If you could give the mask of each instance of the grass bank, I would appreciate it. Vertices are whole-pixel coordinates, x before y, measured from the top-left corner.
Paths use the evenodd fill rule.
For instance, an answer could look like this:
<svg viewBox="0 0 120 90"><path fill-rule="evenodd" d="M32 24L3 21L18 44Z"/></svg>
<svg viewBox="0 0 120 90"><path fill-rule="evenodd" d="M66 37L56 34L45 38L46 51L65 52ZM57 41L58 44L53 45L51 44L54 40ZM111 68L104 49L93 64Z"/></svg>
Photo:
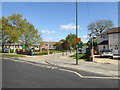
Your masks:
<svg viewBox="0 0 120 90"><path fill-rule="evenodd" d="M17 55L9 54L4 54L0 53L0 56L11 57L26 57L24 55L20 55L16 54Z"/></svg>
<svg viewBox="0 0 120 90"><path fill-rule="evenodd" d="M87 60L87 59L85 54L78 54L78 59ZM76 59L76 54L69 56L73 58Z"/></svg>

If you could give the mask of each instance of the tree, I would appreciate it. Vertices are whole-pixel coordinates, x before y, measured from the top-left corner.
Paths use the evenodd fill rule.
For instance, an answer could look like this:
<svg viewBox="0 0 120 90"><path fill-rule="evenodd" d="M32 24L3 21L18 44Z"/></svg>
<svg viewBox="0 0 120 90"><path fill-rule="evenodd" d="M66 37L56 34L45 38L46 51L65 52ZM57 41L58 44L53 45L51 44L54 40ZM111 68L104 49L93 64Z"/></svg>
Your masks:
<svg viewBox="0 0 120 90"><path fill-rule="evenodd" d="M107 30L107 29L112 27L113 25L112 21L108 20L98 20L94 22L93 22L88 25L88 29L90 32L89 36L96 36L98 34L102 33L102 32Z"/></svg>
<svg viewBox="0 0 120 90"><path fill-rule="evenodd" d="M56 50L62 50L62 46L60 42L55 43L54 45L56 48Z"/></svg>
<svg viewBox="0 0 120 90"><path fill-rule="evenodd" d="M88 46L92 46L92 43L94 47L98 46L97 45L97 41L96 37L92 37L94 38L90 38L87 43ZM92 41L93 41L94 42L92 42Z"/></svg>
<svg viewBox="0 0 120 90"><path fill-rule="evenodd" d="M8 37L7 30L9 30L9 26L10 26L8 23L8 19L4 17L0 18L0 38L2 45L2 52L3 52L6 41L7 43Z"/></svg>
<svg viewBox="0 0 120 90"><path fill-rule="evenodd" d="M40 34L39 33L37 29L35 29L35 27L31 24L27 22L25 22L22 26L22 31L23 29L22 36L20 38L20 43L25 45L26 46L27 46L39 43L42 39Z"/></svg>
<svg viewBox="0 0 120 90"><path fill-rule="evenodd" d="M15 43L19 43L19 37L22 35L21 30L22 32L21 25L20 27L22 20L23 22L22 15L20 14L13 14L10 16L8 16L8 23L10 24L10 28L11 29L7 30L7 34L9 35L7 43L11 45L12 44L14 44L14 53L15 51Z"/></svg>
<svg viewBox="0 0 120 90"><path fill-rule="evenodd" d="M0 18L0 40L2 40L2 52L3 50L3 49L6 43L8 45L14 44L15 47L15 43L20 43L26 45L26 46L35 44L41 41L42 37L41 39L41 36L38 31L31 23L27 22L27 20L22 18L22 15L20 14L12 14L12 15L7 17L7 18L4 17Z"/></svg>
<svg viewBox="0 0 120 90"><path fill-rule="evenodd" d="M62 39L58 42L64 42L65 40L66 39Z"/></svg>
<svg viewBox="0 0 120 90"><path fill-rule="evenodd" d="M68 37L67 35L66 40L69 44L69 46L75 48L76 43L75 45L74 41L75 37L76 39L76 35L74 34L68 34Z"/></svg>
<svg viewBox="0 0 120 90"><path fill-rule="evenodd" d="M69 43L66 41L65 41L61 44L63 49L64 50L69 50Z"/></svg>

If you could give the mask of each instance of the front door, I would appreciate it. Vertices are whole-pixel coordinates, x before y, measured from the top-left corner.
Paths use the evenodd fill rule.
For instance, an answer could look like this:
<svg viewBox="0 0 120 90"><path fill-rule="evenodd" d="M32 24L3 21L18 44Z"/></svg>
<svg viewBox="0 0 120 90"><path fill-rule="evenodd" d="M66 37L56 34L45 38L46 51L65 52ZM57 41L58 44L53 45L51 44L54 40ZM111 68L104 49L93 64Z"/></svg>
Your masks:
<svg viewBox="0 0 120 90"><path fill-rule="evenodd" d="M113 54L118 55L119 53L118 48L119 47L115 46Z"/></svg>

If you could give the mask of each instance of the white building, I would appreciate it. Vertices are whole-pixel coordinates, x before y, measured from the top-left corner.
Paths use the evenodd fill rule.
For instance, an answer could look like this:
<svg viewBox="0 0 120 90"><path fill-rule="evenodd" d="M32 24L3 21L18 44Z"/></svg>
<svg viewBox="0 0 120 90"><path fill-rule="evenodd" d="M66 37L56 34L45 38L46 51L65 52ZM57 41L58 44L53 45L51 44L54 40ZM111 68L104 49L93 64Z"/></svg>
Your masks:
<svg viewBox="0 0 120 90"><path fill-rule="evenodd" d="M97 42L99 51L100 53L100 50L104 49L108 49L112 50L113 54L118 54L116 55L120 54L120 26L119 28L115 27L117 28L113 28L109 29L106 31L102 33L97 36Z"/></svg>

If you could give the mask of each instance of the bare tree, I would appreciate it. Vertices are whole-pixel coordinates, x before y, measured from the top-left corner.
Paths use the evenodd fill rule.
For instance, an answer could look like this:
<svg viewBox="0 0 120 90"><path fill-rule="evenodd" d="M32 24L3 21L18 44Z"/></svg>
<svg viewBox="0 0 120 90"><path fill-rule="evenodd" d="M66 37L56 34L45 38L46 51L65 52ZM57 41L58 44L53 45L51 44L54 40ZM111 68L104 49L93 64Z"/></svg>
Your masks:
<svg viewBox="0 0 120 90"><path fill-rule="evenodd" d="M113 24L111 20L98 20L94 22L93 22L88 25L88 29L90 32L89 36L92 36L90 35L96 36L98 34L102 33L102 32L107 30L109 28L113 27Z"/></svg>

